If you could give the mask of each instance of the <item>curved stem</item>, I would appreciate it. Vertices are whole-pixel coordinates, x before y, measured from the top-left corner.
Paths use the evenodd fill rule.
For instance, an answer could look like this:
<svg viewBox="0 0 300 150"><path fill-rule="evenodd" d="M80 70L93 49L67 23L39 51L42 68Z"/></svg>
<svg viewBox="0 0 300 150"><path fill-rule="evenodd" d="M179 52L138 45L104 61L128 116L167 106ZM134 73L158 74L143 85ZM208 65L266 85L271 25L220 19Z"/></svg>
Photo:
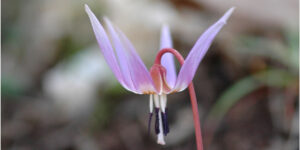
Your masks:
<svg viewBox="0 0 300 150"><path fill-rule="evenodd" d="M192 107L194 123L196 136L197 145L197 149L199 150L203 150L202 136L201 132L200 119L199 114L197 101L195 92L193 83L190 83L188 87L190 96L191 103Z"/></svg>
<svg viewBox="0 0 300 150"><path fill-rule="evenodd" d="M203 150L202 136L201 133L200 119L199 114L197 101L195 92L193 83L191 82L188 87L189 91L192 108L195 131L196 138L197 150ZM184 59L180 53L174 49L170 48L165 48L161 50L160 50L156 57L154 64L161 64L161 59L163 55L163 54L168 52L173 54L178 60L181 65L182 66L184 62Z"/></svg>

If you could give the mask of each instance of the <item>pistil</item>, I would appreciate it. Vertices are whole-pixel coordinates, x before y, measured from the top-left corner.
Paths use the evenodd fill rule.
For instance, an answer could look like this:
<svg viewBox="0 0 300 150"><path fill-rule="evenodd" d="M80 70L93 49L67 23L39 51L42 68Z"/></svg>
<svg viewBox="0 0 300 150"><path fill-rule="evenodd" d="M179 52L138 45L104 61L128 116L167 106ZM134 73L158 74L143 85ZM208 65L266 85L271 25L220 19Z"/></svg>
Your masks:
<svg viewBox="0 0 300 150"><path fill-rule="evenodd" d="M168 123L166 110L167 98L166 94L162 94L160 97L161 114L162 118L163 130L164 135L166 136L169 132L169 130Z"/></svg>
<svg viewBox="0 0 300 150"><path fill-rule="evenodd" d="M165 145L164 136L163 132L159 132L157 136L157 143L163 145ZM160 131L163 131L162 116L160 112L158 116L159 116L159 127ZM161 110L158 111L161 112Z"/></svg>

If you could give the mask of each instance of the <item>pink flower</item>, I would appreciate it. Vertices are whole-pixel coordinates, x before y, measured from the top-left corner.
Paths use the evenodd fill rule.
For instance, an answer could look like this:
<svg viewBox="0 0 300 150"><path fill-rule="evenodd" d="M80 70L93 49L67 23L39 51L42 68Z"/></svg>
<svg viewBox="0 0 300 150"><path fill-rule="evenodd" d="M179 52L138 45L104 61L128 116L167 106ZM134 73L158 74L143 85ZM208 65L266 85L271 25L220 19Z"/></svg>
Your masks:
<svg viewBox="0 0 300 150"><path fill-rule="evenodd" d="M90 19L95 35L101 50L108 65L109 65L117 79L123 87L132 92L138 94L150 94L150 114L149 125L150 125L153 112L155 110L155 114L156 118L155 123L155 130L158 137L157 143L161 144L165 144L164 137L169 131L167 116L167 94L182 91L188 87L191 82L200 63L207 51L216 35L226 23L227 20L230 16L234 9L234 8L229 9L221 18L204 32L197 41L191 50L181 68L177 78L173 55L170 53L165 53L161 58L156 60L156 62L149 71L135 50L133 46L126 36L106 18L104 19L111 37L111 42L109 39L106 32L101 24L87 5L84 6ZM168 48L172 48L172 43L169 29L166 25L162 27L161 38L160 50L164 50Z"/></svg>

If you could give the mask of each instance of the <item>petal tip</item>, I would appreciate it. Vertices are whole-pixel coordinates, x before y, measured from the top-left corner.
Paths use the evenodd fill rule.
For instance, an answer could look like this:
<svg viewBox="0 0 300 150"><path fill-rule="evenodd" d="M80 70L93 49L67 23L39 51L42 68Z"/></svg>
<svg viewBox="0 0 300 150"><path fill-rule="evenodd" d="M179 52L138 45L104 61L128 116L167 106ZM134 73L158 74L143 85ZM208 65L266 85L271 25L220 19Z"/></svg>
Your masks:
<svg viewBox="0 0 300 150"><path fill-rule="evenodd" d="M92 11L88 5L86 4L84 5L85 9L86 12L90 18L95 15L93 13Z"/></svg>
<svg viewBox="0 0 300 150"><path fill-rule="evenodd" d="M107 16L103 16L103 20L106 22L111 22L109 18Z"/></svg>
<svg viewBox="0 0 300 150"><path fill-rule="evenodd" d="M86 4L84 4L85 10L86 12L90 12L91 11L88 5Z"/></svg>
<svg viewBox="0 0 300 150"><path fill-rule="evenodd" d="M115 28L115 27L111 21L107 16L104 16L103 19L107 27L111 27Z"/></svg>
<svg viewBox="0 0 300 150"><path fill-rule="evenodd" d="M235 9L237 7L231 7L223 16L221 20L220 21L224 23L225 24L226 24L228 19L231 15Z"/></svg>

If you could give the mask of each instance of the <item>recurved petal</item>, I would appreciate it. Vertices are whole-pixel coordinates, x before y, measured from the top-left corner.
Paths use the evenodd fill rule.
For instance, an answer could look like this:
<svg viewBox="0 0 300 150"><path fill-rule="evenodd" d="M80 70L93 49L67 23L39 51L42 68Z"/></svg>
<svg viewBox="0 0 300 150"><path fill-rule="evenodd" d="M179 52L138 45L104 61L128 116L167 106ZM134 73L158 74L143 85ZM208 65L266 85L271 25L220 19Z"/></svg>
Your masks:
<svg viewBox="0 0 300 150"><path fill-rule="evenodd" d="M185 89L190 83L192 80L199 65L199 64L206 53L216 35L226 23L227 20L230 16L234 10L234 8L231 8L214 24L207 29L200 37L195 44L185 60L185 62L181 68L178 76L174 90L175 91L181 91Z"/></svg>
<svg viewBox="0 0 300 150"><path fill-rule="evenodd" d="M161 64L166 68L167 72L166 73L166 79L168 83L168 84L172 89L175 85L176 81L176 69L174 59L174 57L171 53L167 53L162 56ZM165 24L162 28L161 33L160 46L160 50L162 50L164 48L171 48L173 47L172 42L171 34L168 26L166 25Z"/></svg>
<svg viewBox="0 0 300 150"><path fill-rule="evenodd" d="M100 48L102 52L107 63L112 70L117 79L121 84L123 86L127 89L130 90L132 90L124 80L122 73L119 67L117 59L115 58L114 51L112 47L108 37L103 27L88 6L89 5L85 5L85 9L90 19L95 35Z"/></svg>
<svg viewBox="0 0 300 150"><path fill-rule="evenodd" d="M126 52L126 58L128 62L128 67L130 71L131 77L133 83L135 88L142 94L157 93L157 91L154 86L154 84L149 72L146 67L145 65L135 50L135 49L129 40L121 30L116 27L116 30L120 38Z"/></svg>
<svg viewBox="0 0 300 150"><path fill-rule="evenodd" d="M133 83L132 76L131 76L129 68L130 64L129 60L127 59L129 54L126 49L126 48L123 44L118 34L113 26L113 25L109 19L105 17L104 19L108 28L108 30L111 36L112 41L114 45L115 50L118 58L121 70L122 71L124 80L129 87L129 88L133 90L137 93L139 93L139 92L136 88Z"/></svg>

